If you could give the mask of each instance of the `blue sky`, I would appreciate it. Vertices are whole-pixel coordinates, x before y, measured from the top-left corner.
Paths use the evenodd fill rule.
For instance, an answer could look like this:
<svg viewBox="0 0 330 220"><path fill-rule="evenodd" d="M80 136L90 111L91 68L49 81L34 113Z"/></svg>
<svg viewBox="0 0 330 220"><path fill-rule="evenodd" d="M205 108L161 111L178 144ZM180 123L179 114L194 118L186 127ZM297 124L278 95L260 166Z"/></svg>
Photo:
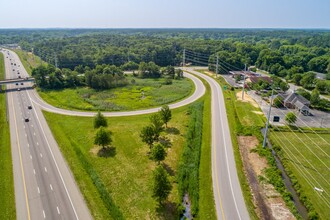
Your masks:
<svg viewBox="0 0 330 220"><path fill-rule="evenodd" d="M0 0L0 9L1 15L0 24L0 28L52 28L56 27L71 28L180 28L299 28L330 28L330 0L138 0L36 0Z"/></svg>

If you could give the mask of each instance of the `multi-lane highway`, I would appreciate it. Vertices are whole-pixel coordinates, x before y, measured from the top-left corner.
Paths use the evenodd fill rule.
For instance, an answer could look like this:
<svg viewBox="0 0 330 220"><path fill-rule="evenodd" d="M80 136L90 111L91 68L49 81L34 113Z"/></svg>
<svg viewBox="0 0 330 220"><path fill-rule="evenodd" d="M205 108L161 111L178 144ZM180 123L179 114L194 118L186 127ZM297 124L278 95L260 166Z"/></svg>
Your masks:
<svg viewBox="0 0 330 220"><path fill-rule="evenodd" d="M66 115L93 116L94 112L71 111L57 108L45 103L33 89L25 89L23 85L10 86L8 96L13 154L16 202L18 217L34 216L38 219L46 217L52 218L73 219L77 218L84 219L91 218L84 202L78 190L54 139L42 114L40 108L48 111ZM210 77L195 71L191 68L186 68L191 74L185 73L186 77L192 79L195 85L195 91L193 95L182 101L172 104L169 108L175 108L189 104L201 97L206 92L203 84L194 74L204 79L210 84L212 95L212 173L214 197L218 219L233 219L244 220L249 218L242 194L237 174L230 133L222 91L218 83ZM16 77L9 59L14 59L16 63L20 65L20 70L25 77L27 74L15 53L11 52L6 60L6 69L7 77ZM125 116L157 112L159 108L127 112L105 112L105 116ZM24 122L25 118L29 118L29 122ZM17 91L18 87L22 87L21 91ZM30 104L33 109L27 109Z"/></svg>
<svg viewBox="0 0 330 220"><path fill-rule="evenodd" d="M39 107L32 102L30 93L32 92L30 83L19 83L16 85L7 85L7 102L9 117L12 152L14 177L15 191L15 196L17 219L92 219L84 200L78 189L65 161L62 156L46 122ZM4 52L5 62L6 78L9 79L28 76L16 54L9 51Z"/></svg>

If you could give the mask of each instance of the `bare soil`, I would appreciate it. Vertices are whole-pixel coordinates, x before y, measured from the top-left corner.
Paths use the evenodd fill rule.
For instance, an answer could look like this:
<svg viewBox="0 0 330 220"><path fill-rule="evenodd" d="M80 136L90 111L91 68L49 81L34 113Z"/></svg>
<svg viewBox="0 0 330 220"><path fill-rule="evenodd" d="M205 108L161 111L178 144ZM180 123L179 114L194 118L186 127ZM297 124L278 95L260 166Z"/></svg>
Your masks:
<svg viewBox="0 0 330 220"><path fill-rule="evenodd" d="M244 100L242 100L242 91L240 91L236 93L236 96L237 100L245 102L249 102L251 104L255 107L257 108L260 106L246 93L244 95Z"/></svg>
<svg viewBox="0 0 330 220"><path fill-rule="evenodd" d="M264 158L259 156L257 153L251 152L259 143L257 138L253 136L237 136L241 155L244 167L244 171L249 183L252 193L254 205L255 205L257 214L260 219L290 220L295 219L295 218L288 208L286 207L285 203L280 195L274 188L271 184L266 183L265 181L261 182L258 180L260 176L264 176L264 171L268 166L267 160Z"/></svg>

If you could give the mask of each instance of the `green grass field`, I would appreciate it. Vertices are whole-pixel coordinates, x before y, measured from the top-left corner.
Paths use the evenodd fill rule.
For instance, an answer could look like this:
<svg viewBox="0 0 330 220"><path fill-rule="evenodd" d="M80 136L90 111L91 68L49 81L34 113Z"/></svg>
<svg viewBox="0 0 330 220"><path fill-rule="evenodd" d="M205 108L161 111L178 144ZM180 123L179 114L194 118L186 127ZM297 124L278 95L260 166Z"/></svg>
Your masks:
<svg viewBox="0 0 330 220"><path fill-rule="evenodd" d="M143 126L148 124L150 115L146 115L127 117L118 117L108 118L109 129L113 134L113 147L108 158L97 156L98 150L93 143L95 132L93 128L93 118L86 118L57 115L52 113L44 112L47 121L69 165L95 219L114 219L110 214L105 203L100 197L99 191L93 183L95 180L102 182L106 189L106 196L119 211L116 211L126 219L177 219L178 215L176 207L181 202L181 198L178 198L178 193L175 181L175 176L172 176L173 188L166 207L157 212L157 205L155 201L151 196L151 175L152 171L155 166L155 162L151 161L147 155L149 147L142 143L139 134ZM175 175L179 159L185 140L186 127L188 122L187 107L183 107L178 109L173 110L172 119L169 123L170 129L164 133L171 141L173 145L168 151L168 155L165 161L171 174ZM84 161L84 165L81 164L81 157ZM87 163L90 168L86 169Z"/></svg>
<svg viewBox="0 0 330 220"><path fill-rule="evenodd" d="M127 76L129 82L133 79L135 80L135 84L130 84L126 87L100 91L88 88L67 89L59 90L51 90L39 91L40 96L48 103L57 107L66 109L88 111L92 110L115 111L123 111L141 109L145 109L175 102L183 99L193 93L194 89L193 82L189 79L186 78L182 80L173 80L173 84L169 85L164 85L165 79L141 79L131 76ZM142 90L144 93L144 98L142 98Z"/></svg>
<svg viewBox="0 0 330 220"><path fill-rule="evenodd" d="M16 52L20 59L27 72L28 72L30 76L32 72L32 69L42 64L42 63L44 64L46 63L42 61L41 58L31 53L21 50L15 49L14 52Z"/></svg>
<svg viewBox="0 0 330 220"><path fill-rule="evenodd" d="M330 153L330 134L301 133L297 132L274 132L274 131L269 134L273 144L281 147L283 154L282 158L283 162L287 164L289 169L294 175L297 178L292 180L294 182L297 180L308 199L310 200L318 214L320 215L320 219L328 219L330 212L330 174L329 170L330 164ZM320 193L314 190L314 187L320 188L324 190L324 192ZM323 152L317 147L319 146L324 152Z"/></svg>
<svg viewBox="0 0 330 220"><path fill-rule="evenodd" d="M15 219L16 217L15 201L14 192L14 186L12 164L11 149L10 140L9 125L6 118L6 97L4 92L0 92L0 176L3 178L0 182L0 192L1 196L0 203L0 219ZM0 79L4 79L4 75L5 71L4 66L4 58L2 53L0 53Z"/></svg>
<svg viewBox="0 0 330 220"><path fill-rule="evenodd" d="M209 84L205 80L201 79L207 89L204 98L204 102L203 125L203 131L201 151L200 166L199 171L200 169L199 176L200 177L199 184L200 188L199 195L199 214L198 219L203 220L209 219L211 220L216 219L215 205L214 200L212 180L212 174L211 153L211 149L212 151L211 144L211 96Z"/></svg>

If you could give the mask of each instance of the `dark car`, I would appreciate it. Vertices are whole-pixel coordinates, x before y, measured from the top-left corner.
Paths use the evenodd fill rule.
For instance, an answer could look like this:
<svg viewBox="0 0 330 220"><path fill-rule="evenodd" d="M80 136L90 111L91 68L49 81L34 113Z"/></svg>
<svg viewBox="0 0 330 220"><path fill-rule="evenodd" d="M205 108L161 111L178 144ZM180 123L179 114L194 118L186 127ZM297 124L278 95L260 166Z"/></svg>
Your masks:
<svg viewBox="0 0 330 220"><path fill-rule="evenodd" d="M22 85L25 83L21 82L21 86Z"/></svg>
<svg viewBox="0 0 330 220"><path fill-rule="evenodd" d="M15 84L18 85L18 83Z"/></svg>
<svg viewBox="0 0 330 220"><path fill-rule="evenodd" d="M21 78L21 76L18 76L18 78Z"/></svg>
<svg viewBox="0 0 330 220"><path fill-rule="evenodd" d="M28 109L32 109L32 106L30 105L29 104Z"/></svg>
<svg viewBox="0 0 330 220"><path fill-rule="evenodd" d="M29 122L29 118L25 117L24 121L27 122Z"/></svg>

